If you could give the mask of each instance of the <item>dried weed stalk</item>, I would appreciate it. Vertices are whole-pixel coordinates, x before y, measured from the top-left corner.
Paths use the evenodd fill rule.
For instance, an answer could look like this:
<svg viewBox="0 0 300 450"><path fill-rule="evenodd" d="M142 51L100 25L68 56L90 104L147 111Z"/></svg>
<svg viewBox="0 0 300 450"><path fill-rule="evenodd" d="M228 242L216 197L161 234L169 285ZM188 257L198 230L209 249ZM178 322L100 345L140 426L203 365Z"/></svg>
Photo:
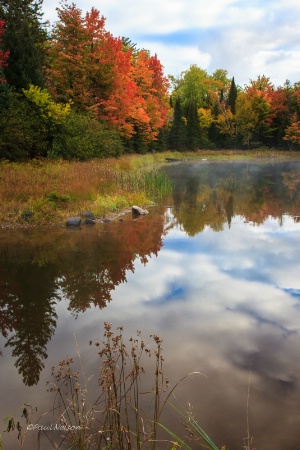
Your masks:
<svg viewBox="0 0 300 450"><path fill-rule="evenodd" d="M52 411L52 422L65 431L60 433L49 431L44 432L54 448L75 448L80 450L109 449L128 450L146 448L152 449L156 448L157 433L157 426L159 418L166 401L167 394L164 394L169 383L168 379L164 377L163 371L162 340L156 335L151 335L154 345L151 349L143 340L138 330L136 337L131 337L127 346L123 338L123 327L118 327L115 333L110 323L104 322L104 340L94 342L101 360L100 371L96 388L98 393L93 392L94 401L90 402L90 393L86 382L81 384L79 372L74 370L74 359L69 357L59 363L58 368L53 368L52 372L53 382L49 384L49 391L55 393L55 399ZM145 372L142 361L145 356L154 358L154 378L152 388L145 392L141 390L141 379ZM147 394L153 402L150 413L143 410L141 397ZM80 353L77 345L77 352L80 359Z"/></svg>

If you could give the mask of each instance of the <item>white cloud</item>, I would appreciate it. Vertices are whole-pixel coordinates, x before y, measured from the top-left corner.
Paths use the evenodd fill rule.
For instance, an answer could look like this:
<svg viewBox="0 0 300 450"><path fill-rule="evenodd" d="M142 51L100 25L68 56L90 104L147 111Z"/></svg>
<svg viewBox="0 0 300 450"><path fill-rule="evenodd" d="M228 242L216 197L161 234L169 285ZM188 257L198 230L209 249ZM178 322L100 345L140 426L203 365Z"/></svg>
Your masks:
<svg viewBox="0 0 300 450"><path fill-rule="evenodd" d="M212 1L209 4L203 0L187 2L180 0L175 1L169 0L162 2L159 0L153 0L145 4L138 0L134 0L124 6L120 6L122 2L111 2L106 0L102 2L104 15L107 16L108 24L111 20L117 23L119 27L125 29L129 32L136 34L146 32L163 34L183 29L198 27L199 28L213 26L225 17L227 9L234 0ZM111 13L111 19L109 18Z"/></svg>
<svg viewBox="0 0 300 450"><path fill-rule="evenodd" d="M170 74L174 76L180 75L181 72L187 70L191 64L195 64L204 69L208 69L211 62L211 56L208 52L203 52L196 46L177 45L169 46L163 43L155 42L142 42L141 47L149 49L152 55L157 54L162 64L164 65L164 61L167 63L165 67L165 76Z"/></svg>
<svg viewBox="0 0 300 450"><path fill-rule="evenodd" d="M138 48L145 47L157 55L165 69L166 74L178 75L181 71L188 69L191 64L196 64L212 73L217 68L227 69L229 76L235 76L236 82L242 86L259 75L269 76L275 85L283 84L287 78L294 82L299 81L300 65L299 61L300 47L300 4L298 0L256 1L251 3L240 0L212 0L208 3L204 0L195 0L188 2L167 0L163 2L155 0L146 3L135 0L125 3L118 0L103 0L99 5L92 0L80 0L74 3L84 10L90 10L94 5L106 18L106 28L116 36L126 36L136 43ZM54 21L55 9L60 4L51 0L44 0L45 18Z"/></svg>

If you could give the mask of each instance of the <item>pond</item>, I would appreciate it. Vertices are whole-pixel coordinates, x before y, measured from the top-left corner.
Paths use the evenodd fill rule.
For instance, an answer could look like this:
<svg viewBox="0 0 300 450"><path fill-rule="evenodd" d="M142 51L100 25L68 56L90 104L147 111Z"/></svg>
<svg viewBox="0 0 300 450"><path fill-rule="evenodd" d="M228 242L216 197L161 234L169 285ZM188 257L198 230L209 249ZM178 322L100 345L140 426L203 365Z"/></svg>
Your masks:
<svg viewBox="0 0 300 450"><path fill-rule="evenodd" d="M219 448L226 444L231 450L244 448L247 436L253 438L252 447L258 450L293 450L299 446L300 402L300 253L300 162L220 162L200 161L195 163L172 163L164 168L173 183L173 193L149 209L149 215L133 218L130 214L112 222L72 229L57 227L2 229L0 233L0 258L1 390L0 394L1 430L5 449L17 448L15 435L4 433L3 419L11 413L20 418L22 403L30 403L34 408L34 418L51 409L54 394L47 391L46 381L51 380L51 368L68 355L76 357L80 351L81 363L87 378L100 371L97 351L90 341L103 338L104 322L112 323L114 329L123 325L125 340L140 330L146 341L152 333L163 338L164 371L172 386L188 373L200 371L178 384L171 399L187 409L191 405L196 419ZM182 436L186 433L180 419L173 409L162 417L166 425ZM24 449L33 447L29 435ZM163 443L160 448L171 448Z"/></svg>

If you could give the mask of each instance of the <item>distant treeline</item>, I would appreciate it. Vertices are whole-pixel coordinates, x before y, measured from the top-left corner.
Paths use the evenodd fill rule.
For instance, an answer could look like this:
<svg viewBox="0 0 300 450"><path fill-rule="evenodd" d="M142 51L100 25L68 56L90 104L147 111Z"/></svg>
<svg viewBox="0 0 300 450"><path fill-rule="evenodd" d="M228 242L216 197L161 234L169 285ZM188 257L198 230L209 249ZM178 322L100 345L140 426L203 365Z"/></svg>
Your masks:
<svg viewBox="0 0 300 450"><path fill-rule="evenodd" d="M149 151L231 148L257 148L268 147L298 149L300 142L300 82L293 85L288 81L281 87L274 87L266 76L259 76L242 89L236 85L234 78L230 79L226 70L218 69L211 75L194 64L177 78L164 75L163 68L158 58L145 49L139 49L127 38L117 38L105 29L105 19L95 7L85 14L73 3L69 5L63 1L57 9L58 20L51 26L43 21L42 1L0 0L0 159L15 161L37 158L59 158L83 160L95 157L117 156L123 153L145 153Z"/></svg>

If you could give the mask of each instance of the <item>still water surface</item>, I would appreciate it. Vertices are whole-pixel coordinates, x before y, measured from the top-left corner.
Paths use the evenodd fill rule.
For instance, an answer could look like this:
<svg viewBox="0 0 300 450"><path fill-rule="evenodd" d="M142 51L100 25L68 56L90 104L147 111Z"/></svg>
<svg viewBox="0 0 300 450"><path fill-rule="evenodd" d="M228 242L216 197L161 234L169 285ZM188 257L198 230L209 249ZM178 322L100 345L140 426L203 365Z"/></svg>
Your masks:
<svg viewBox="0 0 300 450"><path fill-rule="evenodd" d="M200 163L170 165L165 168L174 185L173 194L149 210L149 216L134 219L129 215L122 220L74 230L59 227L38 229L0 230L0 261L1 381L0 402L1 420L9 414L19 414L21 403L28 402L37 407L39 412L48 410L54 399L44 385L50 378L51 368L67 355L76 355L74 333L79 345L86 374L98 373L97 351L88 345L91 339L103 338L103 321L111 322L114 326L123 325L125 336L130 336L140 329L144 337L157 333L163 340L165 373L174 385L186 373L198 371L206 375L192 377L181 384L175 394L184 407L191 403L197 420L219 447L227 443L231 450L243 448L247 422L247 397L249 401L248 418L254 447L258 450L294 450L300 446L300 253L300 163L210 163L204 161ZM181 430L180 419L175 424L173 414L166 414L165 422L177 432ZM16 448L4 432L4 448Z"/></svg>

